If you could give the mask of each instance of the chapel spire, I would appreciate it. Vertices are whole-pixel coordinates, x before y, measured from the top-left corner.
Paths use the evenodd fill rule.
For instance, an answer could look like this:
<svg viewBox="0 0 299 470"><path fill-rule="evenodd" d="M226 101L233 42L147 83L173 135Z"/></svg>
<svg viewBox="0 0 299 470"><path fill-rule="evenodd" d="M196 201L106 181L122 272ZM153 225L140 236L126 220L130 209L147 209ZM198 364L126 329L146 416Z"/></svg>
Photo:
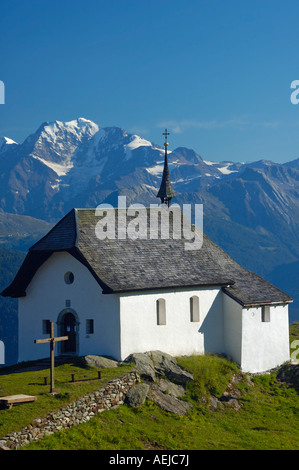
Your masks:
<svg viewBox="0 0 299 470"><path fill-rule="evenodd" d="M158 193L157 196L161 199L161 203L167 204L168 208L171 204L171 201L172 197L175 197L175 194L171 184L169 170L168 166L167 149L168 146L167 137L169 134L165 128L165 132L163 134L165 137L164 148L165 146L165 157L164 166L161 185Z"/></svg>

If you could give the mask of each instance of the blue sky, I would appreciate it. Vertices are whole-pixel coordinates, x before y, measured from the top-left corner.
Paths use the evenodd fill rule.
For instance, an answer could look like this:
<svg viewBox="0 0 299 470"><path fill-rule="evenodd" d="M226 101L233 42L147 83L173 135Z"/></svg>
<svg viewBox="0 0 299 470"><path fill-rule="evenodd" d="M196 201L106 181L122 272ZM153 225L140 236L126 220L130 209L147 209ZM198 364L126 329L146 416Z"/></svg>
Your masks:
<svg viewBox="0 0 299 470"><path fill-rule="evenodd" d="M0 21L0 78L5 84L5 104L0 105L0 134L21 142L45 121L66 121L81 117L93 120L101 126L117 126L157 143L163 143L162 132L166 126L169 130L170 149L180 146L193 148L206 160L256 161L263 158L282 163L299 157L299 106L291 103L291 81L299 79L298 41L299 35L299 0L84 0L1 0Z"/></svg>

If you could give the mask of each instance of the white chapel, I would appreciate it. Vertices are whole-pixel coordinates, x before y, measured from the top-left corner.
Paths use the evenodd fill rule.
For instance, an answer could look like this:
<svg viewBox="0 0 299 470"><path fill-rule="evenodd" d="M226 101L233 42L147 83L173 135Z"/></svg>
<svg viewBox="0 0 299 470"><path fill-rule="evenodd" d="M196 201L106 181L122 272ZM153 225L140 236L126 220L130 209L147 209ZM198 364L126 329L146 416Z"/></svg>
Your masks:
<svg viewBox="0 0 299 470"><path fill-rule="evenodd" d="M246 372L264 372L289 360L289 329L288 306L292 299L286 294L252 272L247 271L239 265L205 235L201 233L202 247L196 250L186 250L184 237L173 236L174 229L168 238L154 237L133 238L116 236L103 238L96 235L99 219L95 209L78 209L74 208L57 225L39 241L31 247L12 283L0 295L18 298L19 302L18 314L19 324L18 361L27 361L49 356L48 344L35 345L35 338L48 338L50 322L55 322L55 335L68 335L68 341L57 343L56 355L106 355L118 360L123 360L132 353L160 350L175 356L210 353L224 354L233 360ZM165 147L165 162L161 185L158 195L162 203L157 212L169 216L169 227L173 223L175 211L171 211L171 199L175 196L170 180L167 159L167 141ZM114 217L125 216L127 224L135 218L120 212L125 209L114 209ZM148 229L153 217L149 209L145 209L144 215Z"/></svg>

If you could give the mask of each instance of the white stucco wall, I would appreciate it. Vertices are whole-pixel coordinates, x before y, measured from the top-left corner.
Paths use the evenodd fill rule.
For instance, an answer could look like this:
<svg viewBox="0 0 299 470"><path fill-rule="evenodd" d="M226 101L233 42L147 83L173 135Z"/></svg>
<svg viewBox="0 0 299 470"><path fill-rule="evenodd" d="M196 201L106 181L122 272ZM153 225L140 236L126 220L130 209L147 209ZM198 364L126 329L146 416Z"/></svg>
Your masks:
<svg viewBox="0 0 299 470"><path fill-rule="evenodd" d="M223 295L224 323L224 343L226 355L236 362L244 372L258 373L259 372L265 372L282 364L290 359L289 346L289 328L288 305L284 305L270 306L270 321L263 322L261 314L262 307L248 308L244 308L237 302L224 293Z"/></svg>
<svg viewBox="0 0 299 470"><path fill-rule="evenodd" d="M120 347L119 340L119 297L115 295L103 295L100 287L87 268L66 252L55 253L40 267L27 289L26 296L19 299L19 361L33 360L49 356L49 344L34 344L34 339L40 339L50 337L42 332L42 320L54 321L55 335L60 335L56 323L59 315L66 307L66 299L71 301L71 309L75 311L79 319L77 355L100 354L119 356ZM94 333L89 335L86 334L86 319L94 319ZM64 274L69 271L73 272L75 281L71 284L64 283ZM55 353L59 353L60 344L56 342Z"/></svg>
<svg viewBox="0 0 299 470"><path fill-rule="evenodd" d="M111 356L118 360L123 360L131 353L158 349L176 356L208 353L225 353L240 365L241 369L248 372L263 372L283 363L289 359L289 330L288 305L270 306L270 322L261 322L261 307L244 309L239 304L222 292L221 288L171 290L163 292L153 291L120 295L113 294L103 295L100 287L87 268L67 252L55 253L40 267L27 289L27 296L19 299L19 361L33 360L49 356L49 344L35 344L33 340L50 337L42 331L42 320L54 321L56 336L61 334L57 326L58 315L67 310L66 300L70 301L70 311L75 312L79 320L77 335L78 339L77 355L95 354ZM192 296L199 296L200 312L199 322L190 322L190 300ZM157 325L156 301L160 298L164 299L166 308L166 325ZM94 333L87 335L86 330L86 319L94 319ZM69 270L74 274L74 283L65 284L64 276ZM56 343L56 354L60 354L60 344Z"/></svg>
<svg viewBox="0 0 299 470"><path fill-rule="evenodd" d="M225 352L227 356L240 365L241 363L242 337L242 306L230 297L223 293L224 324L224 338Z"/></svg>
<svg viewBox="0 0 299 470"><path fill-rule="evenodd" d="M261 322L261 307L245 309L242 312L242 340L241 367L244 372L264 372L273 368L289 360L290 356L289 351L289 329L288 305L270 306L270 322Z"/></svg>
<svg viewBox="0 0 299 470"><path fill-rule="evenodd" d="M121 326L121 359L123 360L130 354L134 352L143 352L151 350L161 350L172 355L182 355L201 354L205 352L223 352L223 334L222 291L218 288L192 290L188 289L167 291L163 293L154 291L132 295L128 294L120 296ZM190 298L193 294L198 296L200 305L200 322L190 322ZM159 298L165 299L166 311L166 325L157 325L156 302Z"/></svg>

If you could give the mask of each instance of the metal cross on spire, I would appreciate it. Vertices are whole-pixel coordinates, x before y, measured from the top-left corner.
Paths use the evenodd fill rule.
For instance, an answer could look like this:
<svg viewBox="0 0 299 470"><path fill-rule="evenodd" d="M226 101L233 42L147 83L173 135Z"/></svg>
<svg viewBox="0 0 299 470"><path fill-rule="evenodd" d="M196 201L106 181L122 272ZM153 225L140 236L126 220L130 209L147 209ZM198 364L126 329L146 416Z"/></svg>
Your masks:
<svg viewBox="0 0 299 470"><path fill-rule="evenodd" d="M169 131L168 133L166 128L165 131L163 134L165 137L165 141L164 146L167 147L168 146L167 137L169 134L170 136Z"/></svg>

